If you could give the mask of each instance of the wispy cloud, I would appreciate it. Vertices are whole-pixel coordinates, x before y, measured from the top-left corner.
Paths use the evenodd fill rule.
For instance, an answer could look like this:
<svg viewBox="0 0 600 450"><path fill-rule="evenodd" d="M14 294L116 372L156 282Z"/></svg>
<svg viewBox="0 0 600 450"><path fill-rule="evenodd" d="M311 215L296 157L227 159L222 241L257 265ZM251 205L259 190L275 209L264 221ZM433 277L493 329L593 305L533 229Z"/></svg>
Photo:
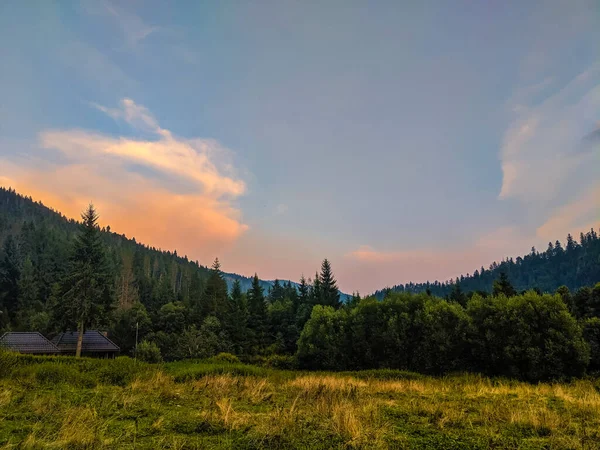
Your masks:
<svg viewBox="0 0 600 450"><path fill-rule="evenodd" d="M590 151L582 152L582 137L589 133L592 124L600 112L600 66L598 64L583 72L539 104L527 105L520 104L511 127L506 131L500 155L503 173L503 184L499 195L500 199L515 198L525 202L543 202L553 198L557 192L563 191L568 182L573 180L581 166L591 161L594 156Z"/></svg>
<svg viewBox="0 0 600 450"><path fill-rule="evenodd" d="M154 33L161 30L161 27L147 24L141 17L126 9L120 4L114 3L107 0L94 0L81 2L87 14L104 15L112 18L123 34L126 45L129 49L133 49L144 40Z"/></svg>
<svg viewBox="0 0 600 450"><path fill-rule="evenodd" d="M517 227L501 227L478 236L470 246L459 248L454 247L444 249L423 247L418 249L401 251L379 250L367 245L362 246L346 254L341 264L343 271L339 281L347 285L356 285L352 280L357 279L363 280L361 289L366 293L390 284L390 279L395 284L412 281L419 282L450 279L462 274L471 273L483 265L487 268L489 264L507 257L520 255L528 251L532 244L531 236L523 235Z"/></svg>
<svg viewBox="0 0 600 450"><path fill-rule="evenodd" d="M600 182L593 185L579 197L553 211L549 219L537 229L537 235L551 241L559 237L565 236L569 233L588 230L592 227L596 227L600 225Z"/></svg>
<svg viewBox="0 0 600 450"><path fill-rule="evenodd" d="M241 213L232 202L245 192L245 182L235 175L230 164L221 166L218 155L229 152L213 140L179 138L163 128L147 109L130 99L124 99L119 108L97 107L117 120L124 120L135 128L154 133L155 140L132 139L110 136L86 130L45 130L39 134L41 148L57 150L61 156L61 162L54 162L48 153L42 153L42 159L21 161L17 164L9 160L2 160L0 176L10 176L12 186L39 199L75 218L88 201L94 201L100 209L104 223L110 223L113 229L165 248L185 248L199 256L210 250L212 254L237 239L248 227L241 221ZM139 170L146 167L150 172Z"/></svg>

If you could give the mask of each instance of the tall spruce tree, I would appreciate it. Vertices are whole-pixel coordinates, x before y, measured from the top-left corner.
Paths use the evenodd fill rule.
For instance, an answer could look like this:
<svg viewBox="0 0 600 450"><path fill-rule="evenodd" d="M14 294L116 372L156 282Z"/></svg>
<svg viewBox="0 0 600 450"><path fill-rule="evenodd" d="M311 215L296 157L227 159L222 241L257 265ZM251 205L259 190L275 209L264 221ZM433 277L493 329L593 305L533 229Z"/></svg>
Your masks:
<svg viewBox="0 0 600 450"><path fill-rule="evenodd" d="M63 311L67 320L67 326L76 326L78 333L78 338L76 350L76 357L80 357L84 332L90 327L105 324L113 305L113 295L111 288L113 282L97 222L99 217L93 205L91 203L82 214L82 222L80 228L80 233L74 241L73 251L71 259L71 270L66 280Z"/></svg>
<svg viewBox="0 0 600 450"><path fill-rule="evenodd" d="M336 281L333 274L330 262L326 259L324 259L321 266L321 272L319 277L320 285L320 304L327 306L331 306L337 309L341 306L340 296Z"/></svg>
<svg viewBox="0 0 600 450"><path fill-rule="evenodd" d="M255 272L252 282L251 288L247 293L249 316L249 327L252 329L254 337L253 347L255 347L255 352L259 351L265 347L267 342L267 309L263 289L260 284L260 280Z"/></svg>
<svg viewBox="0 0 600 450"><path fill-rule="evenodd" d="M218 258L215 258L211 270L209 278L208 278L203 298L201 310L202 310L202 320L209 315L215 315L219 320L223 320L228 311L228 302L227 285L222 273L220 263Z"/></svg>
<svg viewBox="0 0 600 450"><path fill-rule="evenodd" d="M238 354L244 353L247 347L248 334L247 330L249 317L248 306L246 296L242 293L241 288L240 281L236 279L233 284L231 292L231 300L232 308L230 320L231 325L231 329L227 330L232 342L234 352Z"/></svg>

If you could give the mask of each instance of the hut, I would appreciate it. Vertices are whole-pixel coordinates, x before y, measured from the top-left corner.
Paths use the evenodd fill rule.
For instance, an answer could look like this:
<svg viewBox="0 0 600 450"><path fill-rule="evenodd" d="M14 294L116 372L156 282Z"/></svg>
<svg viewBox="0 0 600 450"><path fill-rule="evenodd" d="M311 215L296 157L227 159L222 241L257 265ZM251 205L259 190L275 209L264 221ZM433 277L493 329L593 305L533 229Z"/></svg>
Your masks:
<svg viewBox="0 0 600 450"><path fill-rule="evenodd" d="M120 348L103 333L96 330L89 330L84 332L82 344L82 356L98 357L105 358L113 358L119 353ZM76 354L77 343L79 334L78 332L65 332L58 335L52 339L52 343L58 348L61 354L72 355Z"/></svg>
<svg viewBox="0 0 600 450"><path fill-rule="evenodd" d="M10 351L27 354L46 355L60 354L59 349L39 332L5 332L0 338L0 347Z"/></svg>

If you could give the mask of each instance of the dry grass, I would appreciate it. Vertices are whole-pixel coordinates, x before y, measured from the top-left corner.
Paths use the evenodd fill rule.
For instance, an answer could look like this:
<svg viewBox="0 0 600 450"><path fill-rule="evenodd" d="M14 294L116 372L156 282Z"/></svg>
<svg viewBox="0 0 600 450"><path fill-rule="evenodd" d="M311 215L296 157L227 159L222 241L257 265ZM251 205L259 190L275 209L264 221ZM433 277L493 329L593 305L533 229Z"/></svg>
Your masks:
<svg viewBox="0 0 600 450"><path fill-rule="evenodd" d="M297 374L254 376L226 374L209 374L197 380L177 383L168 371L154 370L124 386L101 385L95 388L84 388L65 385L30 390L9 379L0 380L0 448L134 448L163 448L343 448L347 449L422 448L505 448L600 449L600 395L593 381L578 381L568 384L530 384L496 380L475 376L388 380L367 379L331 374Z"/></svg>

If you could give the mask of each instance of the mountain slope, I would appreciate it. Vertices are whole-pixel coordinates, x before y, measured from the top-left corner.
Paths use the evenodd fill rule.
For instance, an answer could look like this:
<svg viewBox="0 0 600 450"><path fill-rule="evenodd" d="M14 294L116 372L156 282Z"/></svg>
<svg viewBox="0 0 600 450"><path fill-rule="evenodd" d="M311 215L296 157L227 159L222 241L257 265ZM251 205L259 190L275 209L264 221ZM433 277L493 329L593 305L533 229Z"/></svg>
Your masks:
<svg viewBox="0 0 600 450"><path fill-rule="evenodd" d="M538 289L544 292L553 292L559 287L565 285L572 291L585 286L592 286L600 281L600 240L596 231L592 229L586 233L581 233L577 242L569 233L564 247L558 240L554 243L550 242L546 251L538 252L534 247L528 255L505 259L499 263L493 262L487 270L483 267L457 279L444 282L409 283L392 286L391 290L397 292L410 292L415 293L429 291L434 295L444 297L449 296L457 284L463 292L482 291L491 293L493 282L504 272L513 286L519 291L531 289ZM387 289L381 289L374 294L379 298L383 298Z"/></svg>
<svg viewBox="0 0 600 450"><path fill-rule="evenodd" d="M58 247L66 247L66 243L78 230L77 222L64 216L60 213L28 197L23 196L10 189L0 188L0 246L10 234L15 237L20 236L25 226L25 233L30 233L29 229L31 225L45 229L50 229L54 236L55 254L62 254ZM191 277L190 271L204 280L208 274L208 268L192 261L188 260L187 256L181 257L175 252L165 251L139 243L135 239L114 233L108 228L103 230L104 239L109 248L118 249L133 254L137 252L143 253L147 265L160 266L156 271L177 266L175 278ZM242 292L246 292L251 286L252 278L234 273L222 273L230 290L235 280L240 281ZM259 280L266 294L275 282L271 280ZM185 283L185 279L173 283L176 291L179 283ZM340 292L342 301L348 300L349 296ZM45 288L45 294L49 294L50 288L49 283ZM292 281L292 285L297 288L298 284ZM283 282L289 280L279 280Z"/></svg>

